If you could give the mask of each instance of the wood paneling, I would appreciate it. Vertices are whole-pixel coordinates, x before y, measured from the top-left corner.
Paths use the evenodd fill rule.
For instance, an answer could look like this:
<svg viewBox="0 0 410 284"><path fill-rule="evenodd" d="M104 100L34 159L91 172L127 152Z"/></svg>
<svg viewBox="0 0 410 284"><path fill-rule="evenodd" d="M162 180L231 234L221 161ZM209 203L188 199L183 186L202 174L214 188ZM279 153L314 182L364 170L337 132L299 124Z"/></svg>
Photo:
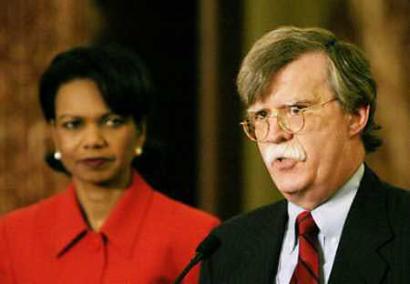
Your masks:
<svg viewBox="0 0 410 284"><path fill-rule="evenodd" d="M199 110L198 114L200 134L198 141L198 163L199 167L198 184L200 195L200 207L217 214L224 219L236 214L241 208L242 188L241 157L242 131L239 125L241 114L239 98L236 93L235 79L241 57L242 33L242 1L234 0L215 1L201 0L200 43L200 69Z"/></svg>
<svg viewBox="0 0 410 284"><path fill-rule="evenodd" d="M50 195L63 188L66 180L62 175L58 175L48 168L43 160L46 150L52 148L47 132L47 128L42 118L37 99L37 86L39 77L51 59L56 53L75 45L86 42L96 25L92 7L87 1L79 0L35 0L31 1L15 0L3 4L0 10L0 178L0 213L29 204Z"/></svg>
<svg viewBox="0 0 410 284"><path fill-rule="evenodd" d="M385 143L379 151L368 156L368 161L384 179L397 185L410 189L410 177L409 173L410 165L410 79L409 75L410 67L410 59L408 55L410 44L410 2L397 0L393 1L373 0L350 0L352 14L359 32L359 37L371 63L378 86L378 106L376 118L382 126L381 134Z"/></svg>

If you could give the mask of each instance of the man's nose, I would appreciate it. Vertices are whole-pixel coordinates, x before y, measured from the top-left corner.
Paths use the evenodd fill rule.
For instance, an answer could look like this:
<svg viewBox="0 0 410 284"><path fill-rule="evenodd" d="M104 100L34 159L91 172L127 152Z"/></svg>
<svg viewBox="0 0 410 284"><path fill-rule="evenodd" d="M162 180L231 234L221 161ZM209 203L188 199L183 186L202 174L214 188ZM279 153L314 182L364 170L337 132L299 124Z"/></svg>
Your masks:
<svg viewBox="0 0 410 284"><path fill-rule="evenodd" d="M272 116L270 117L269 118L269 127L267 135L266 142L271 143L279 144L279 143L287 141L293 138L293 134L285 130L280 124L279 117L277 116Z"/></svg>
<svg viewBox="0 0 410 284"><path fill-rule="evenodd" d="M83 147L87 149L97 148L101 148L105 146L106 146L107 142L105 138L102 130L97 126L92 125L94 126L90 126L85 130L83 143Z"/></svg>

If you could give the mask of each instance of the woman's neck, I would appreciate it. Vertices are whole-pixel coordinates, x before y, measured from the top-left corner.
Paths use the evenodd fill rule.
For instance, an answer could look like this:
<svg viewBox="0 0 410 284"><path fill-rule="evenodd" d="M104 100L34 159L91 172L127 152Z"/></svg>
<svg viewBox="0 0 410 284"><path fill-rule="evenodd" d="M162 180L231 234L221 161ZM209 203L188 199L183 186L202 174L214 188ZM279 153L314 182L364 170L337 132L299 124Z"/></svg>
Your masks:
<svg viewBox="0 0 410 284"><path fill-rule="evenodd" d="M95 231L99 231L107 219L111 212L113 208L122 195L126 188L127 187L120 187L116 188L103 186L94 184L86 183L76 180L74 180L78 200L83 210L85 217L88 222L90 227Z"/></svg>

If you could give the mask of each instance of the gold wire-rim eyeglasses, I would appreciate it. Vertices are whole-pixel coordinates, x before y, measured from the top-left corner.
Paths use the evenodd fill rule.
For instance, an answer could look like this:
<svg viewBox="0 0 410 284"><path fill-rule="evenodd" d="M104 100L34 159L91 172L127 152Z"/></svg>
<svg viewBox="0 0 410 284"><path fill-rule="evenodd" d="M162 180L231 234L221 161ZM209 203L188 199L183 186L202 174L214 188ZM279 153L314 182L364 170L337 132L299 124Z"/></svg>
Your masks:
<svg viewBox="0 0 410 284"><path fill-rule="evenodd" d="M270 118L274 117L276 118L276 122L281 129L286 132L291 134L295 134L301 131L305 124L305 120L304 114L310 112L331 102L339 100L335 97L331 99L324 102L320 102L315 104L298 109L297 108L298 112L294 113L290 110L298 106L294 105L286 106L272 111L266 116L259 120L259 131L257 131L257 127L258 128L252 120L255 120L255 118L248 118L241 122L240 123L245 133L249 139L255 142L265 142L268 135L270 131ZM261 134L256 134L259 132Z"/></svg>

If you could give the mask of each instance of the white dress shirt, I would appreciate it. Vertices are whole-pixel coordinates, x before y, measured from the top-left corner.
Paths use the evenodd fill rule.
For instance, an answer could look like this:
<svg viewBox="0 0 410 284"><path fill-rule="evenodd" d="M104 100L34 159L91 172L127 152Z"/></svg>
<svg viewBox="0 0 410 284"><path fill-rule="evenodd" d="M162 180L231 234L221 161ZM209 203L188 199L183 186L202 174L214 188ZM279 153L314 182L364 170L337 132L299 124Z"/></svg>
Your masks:
<svg viewBox="0 0 410 284"><path fill-rule="evenodd" d="M327 283L329 278L342 232L344 224L354 198L357 192L359 185L364 173L364 165L362 164L350 179L336 193L333 197L323 204L311 211L312 216L316 223L319 229L318 237L320 245L320 264L322 269L321 283ZM298 240L296 234L295 226L296 218L304 209L288 201L288 214L289 218L282 245L276 278L276 284L289 284L291 278L297 264L298 256Z"/></svg>

